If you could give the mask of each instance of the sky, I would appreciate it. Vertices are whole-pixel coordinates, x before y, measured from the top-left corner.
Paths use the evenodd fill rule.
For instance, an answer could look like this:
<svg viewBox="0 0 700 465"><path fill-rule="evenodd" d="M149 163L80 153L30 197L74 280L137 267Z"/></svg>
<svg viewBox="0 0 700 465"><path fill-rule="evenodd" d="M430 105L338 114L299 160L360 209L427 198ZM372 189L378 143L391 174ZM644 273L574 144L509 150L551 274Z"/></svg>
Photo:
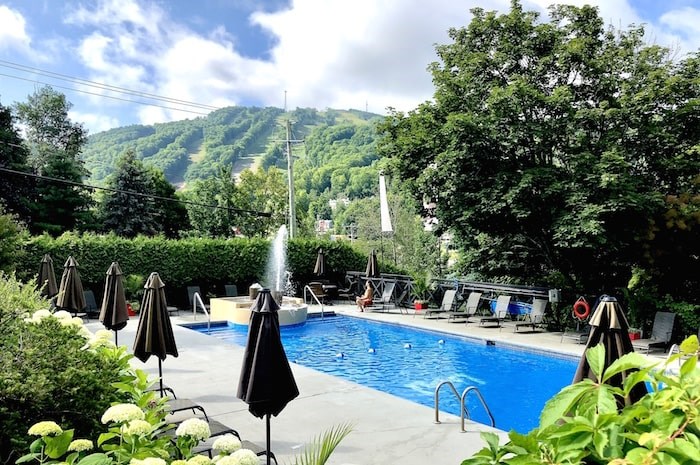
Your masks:
<svg viewBox="0 0 700 465"><path fill-rule="evenodd" d="M510 0L61 0L0 0L0 103L6 106L22 100L46 83L63 93L72 104L70 119L82 123L91 133L131 124L148 124L199 117L225 105L272 106L280 108L357 109L386 115L389 108L408 112L432 97L434 89L427 66L436 59L435 44L449 44L448 29L469 25L471 7L508 12ZM700 0L563 0L558 3L597 5L604 20L612 26L626 28L631 24L646 24L648 42L673 47L680 55L700 50ZM550 0L522 0L524 9L540 11L544 20Z"/></svg>

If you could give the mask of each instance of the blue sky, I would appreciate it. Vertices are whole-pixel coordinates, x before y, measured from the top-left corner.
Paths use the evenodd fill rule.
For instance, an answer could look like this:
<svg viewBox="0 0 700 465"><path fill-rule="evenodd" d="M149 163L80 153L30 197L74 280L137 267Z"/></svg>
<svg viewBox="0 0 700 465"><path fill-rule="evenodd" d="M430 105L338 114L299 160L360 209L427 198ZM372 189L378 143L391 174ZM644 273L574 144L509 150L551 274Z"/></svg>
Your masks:
<svg viewBox="0 0 700 465"><path fill-rule="evenodd" d="M298 107L360 109L385 114L388 106L406 112L432 96L433 89L427 67L436 58L433 45L449 43L447 29L469 24L469 9L477 5L487 10L508 11L510 0L91 0L0 0L0 103L7 105L23 100L44 82L52 85L74 104L70 117L84 124L91 133L117 126L192 118L218 107L230 105L285 106L291 109ZM615 27L646 23L649 41L675 48L680 55L700 49L700 0L567 0L559 3L599 5L602 17ZM551 0L523 0L524 8L545 11ZM94 86L94 82L114 86L111 90ZM151 95L165 97L171 100L147 98ZM143 94L124 93L124 89Z"/></svg>

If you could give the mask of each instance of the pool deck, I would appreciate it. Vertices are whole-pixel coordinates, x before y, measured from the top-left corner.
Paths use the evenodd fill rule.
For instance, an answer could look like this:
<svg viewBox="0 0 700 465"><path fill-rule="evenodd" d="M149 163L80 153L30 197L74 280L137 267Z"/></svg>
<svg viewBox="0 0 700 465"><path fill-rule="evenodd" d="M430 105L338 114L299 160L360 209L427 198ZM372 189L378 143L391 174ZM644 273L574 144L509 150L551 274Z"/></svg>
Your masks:
<svg viewBox="0 0 700 465"><path fill-rule="evenodd" d="M292 363L292 368L300 393L279 415L271 420L271 448L281 465L290 463L304 445L331 427L347 422L354 424L352 432L341 443L327 463L338 465L390 465L457 464L485 446L478 433L485 431L495 431L505 437L505 433L477 423L466 422L466 432L461 432L459 416L440 413L441 424L434 423L434 409ZM236 394L244 349L177 325L207 320L201 313L195 319L190 311L171 316L179 354L177 358L169 356L162 363L164 382L175 390L178 398L189 398L203 406L209 416L237 430L243 439L265 446L265 421L250 415L247 404L237 398ZM477 323L449 323L444 319L425 319L422 315L402 314L395 312L358 312L355 305L336 305L324 307L328 311L457 334L496 344L507 344L580 357L585 346L569 339L562 340L561 333L525 332L514 333L512 328L480 328ZM137 317L132 317L125 328L118 333L119 344L131 348L138 323ZM158 374L158 359L152 356L145 364L134 358L134 366L154 375ZM85 325L92 331L104 328L99 322L92 320ZM310 306L309 313L318 312L320 307Z"/></svg>

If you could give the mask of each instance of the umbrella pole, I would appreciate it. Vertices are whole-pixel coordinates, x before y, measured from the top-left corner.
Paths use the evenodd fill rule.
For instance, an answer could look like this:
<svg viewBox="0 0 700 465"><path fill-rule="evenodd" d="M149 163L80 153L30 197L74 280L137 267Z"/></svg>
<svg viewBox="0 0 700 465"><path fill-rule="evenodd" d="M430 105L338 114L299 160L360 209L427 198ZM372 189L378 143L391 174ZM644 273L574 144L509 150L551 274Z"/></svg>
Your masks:
<svg viewBox="0 0 700 465"><path fill-rule="evenodd" d="M115 346L118 346L118 333L115 329L114 331L115 341Z"/></svg>
<svg viewBox="0 0 700 465"><path fill-rule="evenodd" d="M160 397L164 397L163 390L162 369L162 361L159 356L158 360L159 378Z"/></svg>
<svg viewBox="0 0 700 465"><path fill-rule="evenodd" d="M267 465L270 465L271 461L270 439L270 416L269 412L266 416L266 447Z"/></svg>

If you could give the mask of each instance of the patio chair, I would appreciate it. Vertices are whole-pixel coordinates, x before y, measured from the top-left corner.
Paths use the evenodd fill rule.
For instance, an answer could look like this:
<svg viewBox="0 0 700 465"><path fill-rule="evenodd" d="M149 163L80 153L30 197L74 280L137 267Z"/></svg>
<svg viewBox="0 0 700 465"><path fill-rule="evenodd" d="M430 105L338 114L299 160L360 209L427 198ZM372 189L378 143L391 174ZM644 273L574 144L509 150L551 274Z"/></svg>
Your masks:
<svg viewBox="0 0 700 465"><path fill-rule="evenodd" d="M442 315L446 315L454 310L457 299L456 300L457 291L454 289L449 289L445 291L440 307L436 309L426 309L424 312L424 318L442 318Z"/></svg>
<svg viewBox="0 0 700 465"><path fill-rule="evenodd" d="M83 290L83 293L86 305L84 311L88 317L98 315L100 312L100 307L97 305L95 296L92 290Z"/></svg>
<svg viewBox="0 0 700 465"><path fill-rule="evenodd" d="M310 282L307 286L310 291L316 299L311 296L310 302L311 304L318 303L314 301L317 299L320 304L325 304L326 298L327 296L325 291L321 282ZM306 288L304 292L305 302L307 295Z"/></svg>
<svg viewBox="0 0 700 465"><path fill-rule="evenodd" d="M669 359L675 354L679 354L680 352L680 345L678 344L673 344L669 350L669 351L667 355L666 362L668 363ZM682 364L682 363L689 357L687 354L678 358L678 362L679 368ZM700 340L700 327L697 334L698 339Z"/></svg>
<svg viewBox="0 0 700 465"><path fill-rule="evenodd" d="M236 297L238 296L238 292L237 287L235 284L227 284L224 286L225 290L225 296L228 297Z"/></svg>
<svg viewBox="0 0 700 465"><path fill-rule="evenodd" d="M381 296L377 299L373 299L372 305L365 308L375 311L383 311L387 310L389 306L394 304L393 300L394 298L395 281L386 281L384 285L383 291Z"/></svg>
<svg viewBox="0 0 700 465"><path fill-rule="evenodd" d="M476 315L481 300L482 292L474 291L469 294L465 307L465 310L461 311L453 311L447 312L448 322L457 322L465 318L468 325L470 318Z"/></svg>
<svg viewBox="0 0 700 465"><path fill-rule="evenodd" d="M654 321L650 338L633 340L632 345L636 351L647 353L654 349L661 349L665 350L666 346L670 343L674 327L676 314L669 312L662 312L658 311L655 315Z"/></svg>
<svg viewBox="0 0 700 465"><path fill-rule="evenodd" d="M479 322L479 325L482 326L488 325L488 327L500 327L502 322L509 313L508 307L510 303L511 296L507 295L500 295L497 299L495 308L491 316L482 317Z"/></svg>
<svg viewBox="0 0 700 465"><path fill-rule="evenodd" d="M210 308L209 304L205 303L199 286L187 286L187 290L188 294L190 308L194 308L195 302L195 294L199 295L202 302L201 303L206 311L209 312ZM200 306L200 302L196 302L198 307Z"/></svg>
<svg viewBox="0 0 700 465"><path fill-rule="evenodd" d="M359 294L357 290L358 280L350 280L347 287L338 289L337 294L338 298L346 299L349 301L354 303L355 297Z"/></svg>
<svg viewBox="0 0 700 465"><path fill-rule="evenodd" d="M544 325L544 317L546 308L548 301L544 299L535 298L533 300L531 312L525 315L525 320L516 322L514 326L514 332L518 332L520 328L530 327L532 332Z"/></svg>

